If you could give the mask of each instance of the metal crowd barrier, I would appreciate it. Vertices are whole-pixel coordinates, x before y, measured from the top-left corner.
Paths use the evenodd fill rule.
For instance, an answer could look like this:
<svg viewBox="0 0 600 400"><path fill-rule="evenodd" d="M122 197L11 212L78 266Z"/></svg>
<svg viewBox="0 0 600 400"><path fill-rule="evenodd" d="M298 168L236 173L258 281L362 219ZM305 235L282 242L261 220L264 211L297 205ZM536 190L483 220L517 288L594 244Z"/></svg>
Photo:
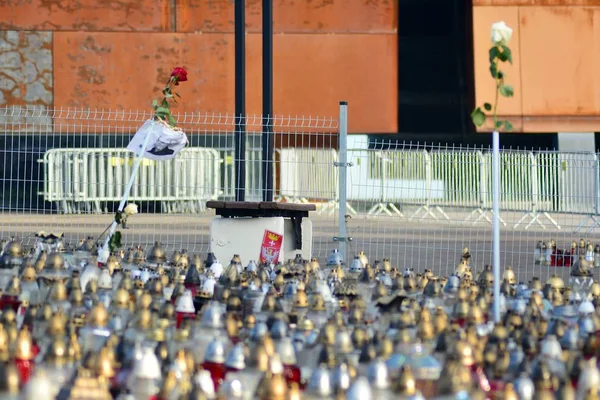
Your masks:
<svg viewBox="0 0 600 400"><path fill-rule="evenodd" d="M347 188L349 212L356 213L352 205L363 203L366 213L404 216L403 205L416 206L416 211L407 218L449 218L447 213L451 208L472 210L466 220L475 223L482 220L490 222L492 203L491 154L476 150L393 150L349 149L347 158L349 163ZM561 229L550 213L586 215L579 228L592 224L600 226L599 166L598 154L581 153L503 151L501 155L501 209L505 211L522 212L522 217L514 224L515 228L522 224L527 228L536 223L543 227L542 218ZM236 186L233 149L186 148L173 160L159 163L144 159L130 197L134 201L161 201L166 212L197 212L202 210L205 200L219 198L233 198ZM56 149L46 152L42 161L45 165L44 199L58 204L62 212L101 211L102 202L118 201L130 175L135 155L124 149ZM338 152L333 149L283 148L275 150L275 183L277 199L292 202L318 202L322 204L320 211L334 212L338 205ZM247 151L247 199L262 199L261 149L252 148Z"/></svg>
<svg viewBox="0 0 600 400"><path fill-rule="evenodd" d="M313 201L332 203L338 200L338 169L335 165L338 160L337 150L332 149L286 148L277 150L279 157L279 197L285 201L306 203Z"/></svg>
<svg viewBox="0 0 600 400"><path fill-rule="evenodd" d="M348 196L350 200L372 203L368 213L373 215L382 214L405 216L402 210L402 205L417 205L417 211L409 219L429 217L449 219L446 209L472 209L466 220L476 223L482 220L491 223L492 194L492 155L481 151L452 150L446 151L349 149L348 158L354 165L349 169ZM500 158L501 178L501 210L524 213L514 228L522 224L527 228L536 223L545 228L540 219L544 218L559 230L560 226L550 213L574 214L587 215L581 223L579 229L591 222L596 226L600 226L600 218L596 218L600 211L600 193L599 160L597 154L585 153L503 151ZM503 225L508 224L501 218Z"/></svg>
<svg viewBox="0 0 600 400"><path fill-rule="evenodd" d="M262 150L259 148L246 149L246 196L248 201L262 200ZM235 192L237 185L237 179L235 173L235 152L234 148L216 148L219 154L221 167L220 187L219 198L226 200L235 200Z"/></svg>
<svg viewBox="0 0 600 400"><path fill-rule="evenodd" d="M433 181L428 173L429 155L426 151L411 150L403 151L353 149L348 151L348 158L353 165L349 170L348 191L348 200L353 201L360 201L373 203L372 207L368 210L368 214L373 215L384 213L388 215L397 214L403 217L403 213L397 204L418 204L423 209L427 209L427 200L435 196L434 192L439 192L440 181Z"/></svg>
<svg viewBox="0 0 600 400"><path fill-rule="evenodd" d="M42 160L45 166L44 190L42 194L46 201L56 202L61 212L72 213L87 211L102 212L102 203L120 200L131 173L136 155L125 149L110 149L82 148L80 149L53 149L46 152ZM129 197L130 201L157 201L162 203L163 211L170 212L197 212L203 209L205 200L217 198L219 194L220 165L218 152L212 149L200 148L186 148L172 160L157 162L145 159L143 160Z"/></svg>

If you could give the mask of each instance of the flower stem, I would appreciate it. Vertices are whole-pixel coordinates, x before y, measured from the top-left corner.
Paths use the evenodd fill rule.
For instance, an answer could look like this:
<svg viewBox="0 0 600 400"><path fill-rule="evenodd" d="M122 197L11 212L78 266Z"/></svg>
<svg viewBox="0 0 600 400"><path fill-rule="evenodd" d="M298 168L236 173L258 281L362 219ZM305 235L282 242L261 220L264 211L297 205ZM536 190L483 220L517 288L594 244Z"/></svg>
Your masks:
<svg viewBox="0 0 600 400"><path fill-rule="evenodd" d="M112 221L108 226L99 236L95 243L96 247L100 241L100 240L105 233L109 230L112 225Z"/></svg>
<svg viewBox="0 0 600 400"><path fill-rule="evenodd" d="M500 78L499 80L500 71L496 68L495 81L496 89L495 94L495 98L493 110L493 130L497 130L497 112L499 96L500 84ZM497 56L494 60L494 64L498 65L497 59L498 60Z"/></svg>

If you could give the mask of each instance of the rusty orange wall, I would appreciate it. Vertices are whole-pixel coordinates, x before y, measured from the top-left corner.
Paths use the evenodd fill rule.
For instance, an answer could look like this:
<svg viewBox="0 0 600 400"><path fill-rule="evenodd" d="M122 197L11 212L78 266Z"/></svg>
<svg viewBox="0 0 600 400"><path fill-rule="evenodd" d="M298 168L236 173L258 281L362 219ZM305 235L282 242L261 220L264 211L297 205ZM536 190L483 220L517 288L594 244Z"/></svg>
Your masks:
<svg viewBox="0 0 600 400"><path fill-rule="evenodd" d="M183 65L188 69L190 81L179 88L183 99L181 110L230 112L234 111L234 65L233 0L117 0L109 2L94 0L31 0L27 2L0 2L0 60L9 59L9 63L0 62L0 105L33 104L40 107L79 107L133 109L149 109L151 100L158 95L173 65ZM336 116L339 100L347 100L350 105L350 131L355 132L397 132L397 0L274 0L274 110L276 114ZM261 113L261 0L247 0L247 113Z"/></svg>
<svg viewBox="0 0 600 400"><path fill-rule="evenodd" d="M516 131L531 132L600 132L600 0L474 0L473 14L476 100L478 104L493 101L494 84L489 72L488 51L490 47L489 30L492 22L503 20L515 31L510 45L514 59L513 66L505 67L507 75L506 80L515 87L515 97L511 99L500 98L499 112L512 121Z"/></svg>

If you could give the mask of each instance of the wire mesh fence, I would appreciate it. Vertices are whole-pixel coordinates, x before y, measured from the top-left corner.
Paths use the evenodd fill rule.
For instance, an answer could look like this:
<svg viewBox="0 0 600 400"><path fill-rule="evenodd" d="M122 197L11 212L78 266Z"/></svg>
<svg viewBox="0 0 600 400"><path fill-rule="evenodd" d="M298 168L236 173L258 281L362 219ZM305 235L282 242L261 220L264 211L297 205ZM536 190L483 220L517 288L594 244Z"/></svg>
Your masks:
<svg viewBox="0 0 600 400"><path fill-rule="evenodd" d="M348 225L354 239L350 246L350 254L368 248L372 259L391 258L400 266L422 271L429 268L442 275L450 275L459 261L464 247L469 247L475 274L491 261L492 171L491 149L485 148L467 148L384 141L353 136L348 147L348 157L352 165L349 169L348 199L355 212ZM500 156L501 196L501 265L512 265L521 280L526 281L535 276L545 279L554 274L567 278L574 258L587 251L590 243L594 249L598 239L598 155L591 153L564 153L552 151L503 149ZM541 256L536 248L540 240L545 247ZM581 238L585 243L585 250L578 249ZM571 249L573 240L578 243L575 252ZM594 258L593 249L588 257Z"/></svg>
<svg viewBox="0 0 600 400"><path fill-rule="evenodd" d="M273 117L274 156L272 160L276 201L318 204L313 215L313 254L324 259L337 244L340 197L340 152L347 154L346 209L349 241L347 258L363 250L372 261L388 258L399 268L430 269L443 276L452 273L465 246L470 250L475 273L491 261L491 229L492 203L491 152L487 149L397 142L363 135L350 135L345 150L338 145L339 124L337 117ZM1 235L19 236L33 244L32 234L38 230L63 231L71 244L88 235L97 237L108 225L131 172L135 154L124 150L137 128L153 115L143 112L66 109L45 110L13 107L0 108ZM536 275L545 280L554 273L565 278L576 254L585 253L600 264L600 248L593 254L598 239L599 183L598 154L505 149L501 153L501 264L512 265L523 282ZM123 231L125 244L147 246L158 239L169 249L184 248L192 252L207 252L210 246L209 227L213 213L204 206L208 200L233 200L241 179L235 175L235 116L215 113L191 113L178 116L179 125L188 135L191 144L172 161L143 160L129 199L139 205L141 213L129 222L129 229ZM247 202L262 200L262 116L246 117L247 136L245 189ZM538 241L545 242L546 248L536 249ZM580 238L584 240L584 250L579 249Z"/></svg>
<svg viewBox="0 0 600 400"><path fill-rule="evenodd" d="M65 232L66 240L76 243L81 237L100 235L111 221L109 214L114 213L132 172L136 155L125 148L135 132L153 114L143 111L125 111L66 109L43 110L17 107L0 108L0 172L2 191L0 201L3 236L20 236L29 244L34 242L33 232L40 230ZM193 252L206 252L209 248L209 225L212 214L204 208L207 200L233 200L240 181L235 172L235 141L236 119L234 115L214 113L191 113L178 115L178 125L187 133L190 145L173 159L166 161L143 160L128 199L139 205L140 213L123 233L125 243L147 245L159 240L168 249L183 248ZM273 160L277 198L300 195L298 185L303 188L301 197L309 199L322 197L321 188L297 175L291 186L287 177L295 178L285 170L292 163L316 174L334 170L328 159L288 157L290 148L310 156L309 149L316 151L330 150L337 145L337 118L302 116L277 116L269 119L276 149ZM263 126L262 116L246 116L245 190L247 201L260 201L262 197L262 151L260 134ZM330 247L318 242L323 238L317 235L315 247ZM331 217L326 220L333 225L334 221Z"/></svg>

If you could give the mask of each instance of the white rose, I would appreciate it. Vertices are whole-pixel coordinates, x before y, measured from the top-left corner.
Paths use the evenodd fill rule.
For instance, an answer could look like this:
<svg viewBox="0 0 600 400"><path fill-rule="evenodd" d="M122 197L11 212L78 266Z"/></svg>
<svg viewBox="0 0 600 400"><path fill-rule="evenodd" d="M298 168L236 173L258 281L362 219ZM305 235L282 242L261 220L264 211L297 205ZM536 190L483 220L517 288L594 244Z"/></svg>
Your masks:
<svg viewBox="0 0 600 400"><path fill-rule="evenodd" d="M501 22L496 22L492 24L491 29L491 40L494 45L508 45L512 36L513 31L510 27L506 25L504 21L499 21Z"/></svg>
<svg viewBox="0 0 600 400"><path fill-rule="evenodd" d="M128 216L139 213L138 212L138 207L136 204L132 203L131 203L127 205L123 211L123 213L127 216Z"/></svg>

